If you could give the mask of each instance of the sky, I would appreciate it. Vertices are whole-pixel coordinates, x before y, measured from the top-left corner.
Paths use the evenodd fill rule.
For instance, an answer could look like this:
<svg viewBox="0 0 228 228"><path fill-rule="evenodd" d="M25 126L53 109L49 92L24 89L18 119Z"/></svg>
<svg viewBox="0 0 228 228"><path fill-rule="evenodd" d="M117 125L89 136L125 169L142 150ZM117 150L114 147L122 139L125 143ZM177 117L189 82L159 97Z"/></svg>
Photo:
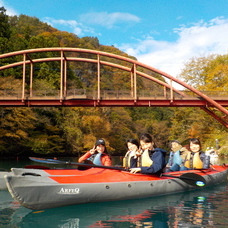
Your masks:
<svg viewBox="0 0 228 228"><path fill-rule="evenodd" d="M119 49L137 58L138 61L163 71L175 77L180 73L186 63L193 58L206 57L212 54L228 54L228 0L45 0L41 1L33 0L0 0L0 6L4 6L7 15L18 15L23 14L38 18L42 21L47 23L59 30L74 33L79 37L89 36L98 38L101 45L113 45Z"/></svg>

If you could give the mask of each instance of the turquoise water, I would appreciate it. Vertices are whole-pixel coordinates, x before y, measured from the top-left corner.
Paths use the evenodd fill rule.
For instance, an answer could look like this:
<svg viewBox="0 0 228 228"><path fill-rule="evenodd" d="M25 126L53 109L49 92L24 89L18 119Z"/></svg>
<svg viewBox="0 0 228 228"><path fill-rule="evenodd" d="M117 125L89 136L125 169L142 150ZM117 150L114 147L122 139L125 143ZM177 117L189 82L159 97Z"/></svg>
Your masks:
<svg viewBox="0 0 228 228"><path fill-rule="evenodd" d="M21 206L12 199L8 191L0 191L0 228L15 228L19 227L28 228L46 228L50 227L67 228L90 227L103 227L108 228L117 227L124 228L130 227L139 228L144 227L148 228L153 227L159 228L174 227L174 228L181 227L185 228L194 227L192 228L213 227L224 228L228 227L228 220L227 216L228 206L228 182L218 186L187 192L139 200L123 201L77 205L73 206L58 208L36 211L29 210ZM30 164L36 164L27 160L11 161L0 161L1 167L7 168L8 164L18 168ZM222 163L227 161L218 161Z"/></svg>

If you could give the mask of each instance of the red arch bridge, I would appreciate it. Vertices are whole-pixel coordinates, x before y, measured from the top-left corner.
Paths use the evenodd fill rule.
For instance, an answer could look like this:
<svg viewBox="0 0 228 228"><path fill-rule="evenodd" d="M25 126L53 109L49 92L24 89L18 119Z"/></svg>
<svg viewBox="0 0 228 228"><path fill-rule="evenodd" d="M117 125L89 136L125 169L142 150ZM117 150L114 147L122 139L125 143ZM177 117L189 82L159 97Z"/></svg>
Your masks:
<svg viewBox="0 0 228 228"><path fill-rule="evenodd" d="M5 75L9 76L12 68L16 71L20 82L17 86L5 87L0 85L0 107L15 107L24 106L29 107L40 106L95 107L109 106L118 107L124 106L147 107L199 107L212 116L222 124L228 128L228 110L224 107L228 107L228 92L206 92L198 91L193 87L164 72L130 58L114 54L94 50L75 48L39 48L6 53L0 55L0 72L2 83L4 85ZM47 64L51 62L55 64L58 77L58 89L37 89L34 84L37 66L43 63ZM68 86L68 70L69 66L77 72L82 72L77 69L84 65L83 70L88 70L86 74L90 75L94 84L93 86L88 85L82 89L72 85ZM110 72L115 72L122 75L127 79L128 87L115 89L109 88L103 88L102 81ZM148 88L140 89L139 81L144 79L144 84L148 85ZM184 90L178 90L174 84L181 86ZM115 77L116 73L111 76Z"/></svg>

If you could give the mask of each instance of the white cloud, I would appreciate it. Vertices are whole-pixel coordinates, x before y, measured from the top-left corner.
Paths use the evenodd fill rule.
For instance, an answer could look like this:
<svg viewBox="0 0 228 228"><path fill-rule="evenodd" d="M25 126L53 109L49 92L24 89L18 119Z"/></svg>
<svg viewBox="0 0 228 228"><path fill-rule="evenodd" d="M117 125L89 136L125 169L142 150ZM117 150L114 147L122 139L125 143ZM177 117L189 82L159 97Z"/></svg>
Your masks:
<svg viewBox="0 0 228 228"><path fill-rule="evenodd" d="M59 25L64 26L68 29L69 27L72 31L72 32L79 36L85 35L83 34L86 33L94 33L94 30L91 28L87 27L80 23L75 20L70 20L56 19L48 17L46 17L42 20L47 23L53 27L58 27Z"/></svg>
<svg viewBox="0 0 228 228"><path fill-rule="evenodd" d="M6 14L10 16L19 15L17 11L12 8L7 4L4 2L6 1L0 0L0 6L3 6L6 10Z"/></svg>
<svg viewBox="0 0 228 228"><path fill-rule="evenodd" d="M111 28L115 25L121 23L137 22L136 23L140 22L140 18L132 14L128 13L114 12L115 13L99 12L93 12L95 13L90 13L84 14L80 16L80 20L85 23L91 24L95 24L103 26L110 29Z"/></svg>
<svg viewBox="0 0 228 228"><path fill-rule="evenodd" d="M208 22L201 21L188 27L183 26L179 28L174 29L174 33L178 33L178 38L175 42L161 41L157 41L151 38L139 41L135 44L125 44L118 48L134 56L141 62L156 68L169 74L175 77L180 73L182 68L184 67L184 63L194 57L198 57L207 56L211 54L228 54L228 20L221 17L212 19Z"/></svg>

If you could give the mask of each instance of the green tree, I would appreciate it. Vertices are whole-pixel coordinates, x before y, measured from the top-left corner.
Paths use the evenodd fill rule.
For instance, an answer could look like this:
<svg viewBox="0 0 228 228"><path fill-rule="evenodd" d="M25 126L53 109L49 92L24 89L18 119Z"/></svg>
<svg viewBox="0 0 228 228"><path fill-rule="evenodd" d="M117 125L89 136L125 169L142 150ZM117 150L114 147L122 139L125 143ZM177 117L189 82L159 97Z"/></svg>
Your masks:
<svg viewBox="0 0 228 228"><path fill-rule="evenodd" d="M60 124L58 124L58 120L60 111L59 108L47 107L45 108L33 108L33 110L36 114L37 121L35 127L31 133L30 140L27 145L31 148L31 151L42 154L64 154L66 151L66 145L65 141L63 137L63 130Z"/></svg>
<svg viewBox="0 0 228 228"><path fill-rule="evenodd" d="M11 33L10 27L8 19L8 15L6 15L6 9L4 7L0 7L0 54L3 53L7 52L9 49L8 45L8 41L10 37Z"/></svg>
<svg viewBox="0 0 228 228"><path fill-rule="evenodd" d="M109 132L109 137L110 145L116 150L112 151L117 154L122 154L120 153L126 152L126 140L130 138L138 138L136 133L135 132L135 127L132 121L132 119L128 111L124 108L119 107L121 108L107 108L106 114L107 114L111 127L110 134Z"/></svg>
<svg viewBox="0 0 228 228"><path fill-rule="evenodd" d="M9 39L11 34L9 22L8 19L9 21L8 15L6 15L6 9L4 7L0 7L0 37L4 37L8 39Z"/></svg>
<svg viewBox="0 0 228 228"><path fill-rule="evenodd" d="M81 127L82 125L82 116L84 112L84 108L69 108L65 107L67 108L61 108L59 109L60 111L56 119L58 125L59 125L63 132L63 136L62 136L65 141L66 146L66 150L75 154L83 150L84 148L84 135Z"/></svg>

